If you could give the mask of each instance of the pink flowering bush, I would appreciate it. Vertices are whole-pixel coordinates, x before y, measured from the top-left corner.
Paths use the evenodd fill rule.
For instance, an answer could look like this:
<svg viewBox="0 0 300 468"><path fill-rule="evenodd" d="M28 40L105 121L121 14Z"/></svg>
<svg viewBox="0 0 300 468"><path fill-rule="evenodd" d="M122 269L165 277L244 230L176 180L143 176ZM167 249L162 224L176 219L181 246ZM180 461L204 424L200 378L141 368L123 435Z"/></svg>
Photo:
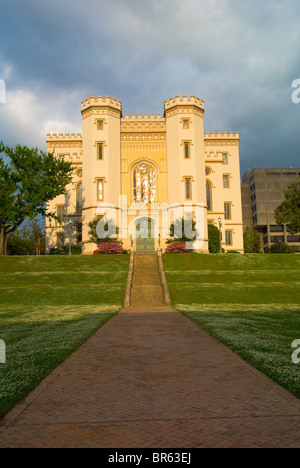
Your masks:
<svg viewBox="0 0 300 468"><path fill-rule="evenodd" d="M186 253L189 251L187 251L185 243L184 243L180 241L174 241L165 249L165 253Z"/></svg>
<svg viewBox="0 0 300 468"><path fill-rule="evenodd" d="M95 254L125 254L126 252L121 244L116 242L104 242L106 243L101 243L98 248L98 249L93 252Z"/></svg>

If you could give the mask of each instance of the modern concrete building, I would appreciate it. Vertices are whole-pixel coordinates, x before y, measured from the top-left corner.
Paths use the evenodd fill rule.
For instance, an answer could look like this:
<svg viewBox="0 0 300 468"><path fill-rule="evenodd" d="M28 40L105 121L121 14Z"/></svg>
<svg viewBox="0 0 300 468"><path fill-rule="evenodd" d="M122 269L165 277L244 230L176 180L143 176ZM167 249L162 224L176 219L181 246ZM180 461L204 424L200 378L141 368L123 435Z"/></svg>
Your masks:
<svg viewBox="0 0 300 468"><path fill-rule="evenodd" d="M115 223L120 229L120 236L126 250L132 246L137 250L154 250L161 246L164 250L166 236L175 208L190 217L197 217L197 205L201 212L203 241L198 251L208 253L207 223L222 225L223 243L224 250L237 250L243 253L243 236L238 133L204 133L204 102L197 97L184 95L165 100L164 115L122 115L122 103L109 96L92 97L82 102L82 134L60 135L47 135L47 151L54 152L57 157L71 161L74 167L73 183L69 185L67 197L61 196L49 203L49 211L57 213L62 223L47 220L47 249L69 243L71 236L73 244L82 243L83 254L91 254L97 246L90 242L88 224L93 220L105 215L109 219L113 210L116 215Z"/></svg>
<svg viewBox="0 0 300 468"><path fill-rule="evenodd" d="M244 174L242 178L242 199L244 232L247 227L253 226L261 235L264 253L273 244L279 242L285 242L291 246L295 252L300 252L300 233L296 235L291 235L287 225L277 225L274 212L284 199L283 191L300 176L300 168L297 169L292 168L288 169L255 169Z"/></svg>

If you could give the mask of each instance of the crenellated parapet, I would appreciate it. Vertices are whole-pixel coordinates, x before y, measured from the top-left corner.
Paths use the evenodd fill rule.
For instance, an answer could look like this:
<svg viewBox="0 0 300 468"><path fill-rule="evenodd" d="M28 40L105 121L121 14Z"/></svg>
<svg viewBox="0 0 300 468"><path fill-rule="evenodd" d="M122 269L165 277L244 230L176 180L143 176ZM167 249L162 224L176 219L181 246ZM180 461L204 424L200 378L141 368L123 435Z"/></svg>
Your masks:
<svg viewBox="0 0 300 468"><path fill-rule="evenodd" d="M234 133L235 132L205 132L204 136L205 146L238 146L239 144L240 137L238 132Z"/></svg>
<svg viewBox="0 0 300 468"><path fill-rule="evenodd" d="M60 133L60 134L53 133L55 134L47 134L47 139L46 139L48 150L64 150L62 151L70 150L74 151L78 150L79 151L76 156L80 157L81 152L83 144L83 140L82 135L78 133L64 134Z"/></svg>
<svg viewBox="0 0 300 468"><path fill-rule="evenodd" d="M109 96L104 97L102 96L94 97L96 96L92 96L82 102L82 113L83 119L93 114L97 115L106 114L114 116L120 118L122 115L122 105L121 101L116 99Z"/></svg>
<svg viewBox="0 0 300 468"><path fill-rule="evenodd" d="M130 116L127 114L121 121L121 132L124 137L124 133L138 133L142 132L161 133L161 132L165 133L166 129L166 121L164 117L159 114L157 115L152 114L150 115L146 114L141 116L141 114L137 115L134 114ZM126 139L125 137L122 139Z"/></svg>
<svg viewBox="0 0 300 468"><path fill-rule="evenodd" d="M205 132L204 137L205 139L224 138L232 138L239 139L239 133L237 132L233 133L235 132Z"/></svg>
<svg viewBox="0 0 300 468"><path fill-rule="evenodd" d="M182 114L189 114L193 113L198 115L203 116L204 112L204 101L197 97L193 95L190 96L186 95L181 96L179 95L174 96L164 102L164 110L166 118L179 113Z"/></svg>
<svg viewBox="0 0 300 468"><path fill-rule="evenodd" d="M74 141L78 141L78 140L82 141L82 135L78 133L77 134L73 133L69 134L65 134L59 133L61 134L52 133L54 134L47 134L47 142L54 141L67 141L65 140Z"/></svg>
<svg viewBox="0 0 300 468"><path fill-rule="evenodd" d="M146 114L142 115L142 114L135 115L137 114L131 114L133 115L126 114L122 119L122 123L137 123L139 122L144 123L149 122L149 123L153 122L158 123L165 122L165 121L164 117L160 114L154 115L156 114L149 114L151 115Z"/></svg>

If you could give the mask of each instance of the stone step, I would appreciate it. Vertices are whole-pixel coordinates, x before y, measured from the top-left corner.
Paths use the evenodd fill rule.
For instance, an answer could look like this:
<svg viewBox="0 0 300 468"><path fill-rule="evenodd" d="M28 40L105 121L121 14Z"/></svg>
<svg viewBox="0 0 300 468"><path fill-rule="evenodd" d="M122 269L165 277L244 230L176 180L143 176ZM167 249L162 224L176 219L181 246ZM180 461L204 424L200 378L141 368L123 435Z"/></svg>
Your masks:
<svg viewBox="0 0 300 468"><path fill-rule="evenodd" d="M157 255L152 253L142 254L140 253L135 255L133 281L131 295L131 306L161 306L165 305L163 289L161 282L161 277L159 271Z"/></svg>

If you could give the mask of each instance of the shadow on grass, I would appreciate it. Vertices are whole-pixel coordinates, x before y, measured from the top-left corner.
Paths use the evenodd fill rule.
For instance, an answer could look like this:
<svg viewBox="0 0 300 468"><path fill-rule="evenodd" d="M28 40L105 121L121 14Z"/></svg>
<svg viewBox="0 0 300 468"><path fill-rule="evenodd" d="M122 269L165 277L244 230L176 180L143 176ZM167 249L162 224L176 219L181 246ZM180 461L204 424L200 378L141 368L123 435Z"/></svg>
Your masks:
<svg viewBox="0 0 300 468"><path fill-rule="evenodd" d="M117 313L96 313L88 314L76 320L66 320L30 322L21 322L13 323L0 337L6 342L6 364L0 364L0 419L32 390L60 364L85 342L101 327L117 314ZM6 315L2 313L1 318ZM6 314L10 316L17 314Z"/></svg>

